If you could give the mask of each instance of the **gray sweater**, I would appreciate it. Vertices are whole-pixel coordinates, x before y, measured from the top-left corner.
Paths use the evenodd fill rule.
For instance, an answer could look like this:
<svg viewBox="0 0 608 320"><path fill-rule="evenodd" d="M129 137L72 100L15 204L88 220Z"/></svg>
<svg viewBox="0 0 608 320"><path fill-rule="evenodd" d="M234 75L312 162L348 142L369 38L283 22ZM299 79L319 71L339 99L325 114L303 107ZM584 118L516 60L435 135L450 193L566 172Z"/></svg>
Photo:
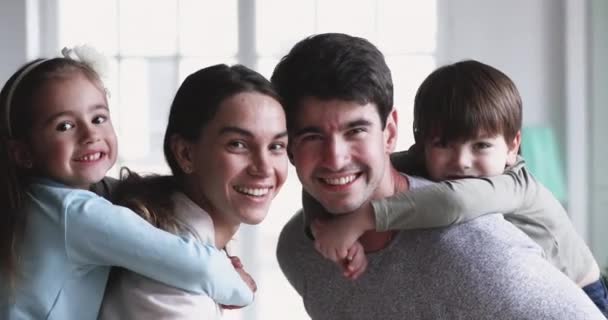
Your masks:
<svg viewBox="0 0 608 320"><path fill-rule="evenodd" d="M310 239L304 234L304 217L300 210L287 224L281 232L277 249L277 257L283 273L302 298L306 310L312 319L494 319L605 319L581 289L542 258L542 249L519 230L498 214L487 215L452 227L422 230L400 231L386 248L367 255L369 262L367 270L358 280L352 281L344 278L336 265L317 254Z"/></svg>

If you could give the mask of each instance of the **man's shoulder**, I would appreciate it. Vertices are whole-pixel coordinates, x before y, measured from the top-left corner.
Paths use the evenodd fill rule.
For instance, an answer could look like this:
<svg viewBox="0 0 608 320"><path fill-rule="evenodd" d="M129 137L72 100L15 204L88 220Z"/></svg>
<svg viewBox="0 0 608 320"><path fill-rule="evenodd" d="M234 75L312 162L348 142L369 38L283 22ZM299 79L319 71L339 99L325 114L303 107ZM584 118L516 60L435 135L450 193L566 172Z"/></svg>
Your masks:
<svg viewBox="0 0 608 320"><path fill-rule="evenodd" d="M290 252L297 247L306 242L310 242L310 239L307 238L306 233L305 217L302 208L294 214L284 226L281 231L279 235L277 247L277 255L279 258L285 255L290 255Z"/></svg>

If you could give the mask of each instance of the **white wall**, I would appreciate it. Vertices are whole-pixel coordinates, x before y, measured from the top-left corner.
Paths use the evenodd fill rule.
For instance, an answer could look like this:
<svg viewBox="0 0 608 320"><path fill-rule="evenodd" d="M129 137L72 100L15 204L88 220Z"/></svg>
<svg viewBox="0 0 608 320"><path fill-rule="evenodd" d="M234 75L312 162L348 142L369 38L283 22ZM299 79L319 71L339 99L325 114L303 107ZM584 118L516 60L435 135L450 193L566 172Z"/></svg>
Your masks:
<svg viewBox="0 0 608 320"><path fill-rule="evenodd" d="M513 79L521 93L524 104L524 124L550 124L561 128L564 107L562 98L564 69L563 56L563 16L560 1L552 0L444 0L446 11L443 15L442 28L445 33L443 48L442 64L470 58L495 66Z"/></svg>
<svg viewBox="0 0 608 320"><path fill-rule="evenodd" d="M608 144L605 139L608 135L608 128L606 124L608 117L608 1L602 0L593 0L591 4L591 25L592 29L591 36L591 109L590 113L591 135L591 145L590 149L591 159L590 169L591 173L591 212L590 227L592 247L601 265L608 266L608 164Z"/></svg>
<svg viewBox="0 0 608 320"><path fill-rule="evenodd" d="M16 69L19 66L26 62L27 52L26 19L26 2L22 0L0 0L0 47L2 48L0 54L1 61L0 66L0 84L4 84Z"/></svg>

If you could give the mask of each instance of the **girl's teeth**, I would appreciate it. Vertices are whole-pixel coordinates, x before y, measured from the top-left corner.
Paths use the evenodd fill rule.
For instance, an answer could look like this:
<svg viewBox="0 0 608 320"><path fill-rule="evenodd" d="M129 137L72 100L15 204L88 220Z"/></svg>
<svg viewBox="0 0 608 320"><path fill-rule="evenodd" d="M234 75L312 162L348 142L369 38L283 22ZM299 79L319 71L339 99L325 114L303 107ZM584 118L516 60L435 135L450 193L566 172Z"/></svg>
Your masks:
<svg viewBox="0 0 608 320"><path fill-rule="evenodd" d="M99 153L96 153L84 156L81 158L77 160L81 161L93 161L98 160L101 156L101 152L97 152Z"/></svg>
<svg viewBox="0 0 608 320"><path fill-rule="evenodd" d="M235 187L235 190L238 192L249 195L258 197L265 196L270 190L270 188L253 188L239 187Z"/></svg>
<svg viewBox="0 0 608 320"><path fill-rule="evenodd" d="M349 176L337 178L323 179L327 184L334 185L344 185L353 181L356 177L356 175L351 175Z"/></svg>

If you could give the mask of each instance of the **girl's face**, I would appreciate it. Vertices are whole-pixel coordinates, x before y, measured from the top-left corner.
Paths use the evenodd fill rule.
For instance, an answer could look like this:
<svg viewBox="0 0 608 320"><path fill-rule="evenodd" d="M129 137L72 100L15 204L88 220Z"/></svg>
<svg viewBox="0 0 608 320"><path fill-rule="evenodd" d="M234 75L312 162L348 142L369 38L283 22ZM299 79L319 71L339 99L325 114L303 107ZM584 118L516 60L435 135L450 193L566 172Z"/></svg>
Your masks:
<svg viewBox="0 0 608 320"><path fill-rule="evenodd" d="M193 173L187 176L197 188L203 200L202 207L212 214L231 224L258 224L265 218L272 200L276 195L286 179L288 160L286 151L287 143L286 121L282 107L274 98L255 92L245 92L234 95L222 102L216 115L202 131L199 139L191 146Z"/></svg>
<svg viewBox="0 0 608 320"><path fill-rule="evenodd" d="M93 183L100 181L115 162L117 145L115 133L110 118L106 97L104 91L80 72L74 72L67 76L50 81L42 87L33 102L32 118L33 120L31 134L28 139L26 161L32 164L32 169L36 173L72 187L87 188Z"/></svg>

